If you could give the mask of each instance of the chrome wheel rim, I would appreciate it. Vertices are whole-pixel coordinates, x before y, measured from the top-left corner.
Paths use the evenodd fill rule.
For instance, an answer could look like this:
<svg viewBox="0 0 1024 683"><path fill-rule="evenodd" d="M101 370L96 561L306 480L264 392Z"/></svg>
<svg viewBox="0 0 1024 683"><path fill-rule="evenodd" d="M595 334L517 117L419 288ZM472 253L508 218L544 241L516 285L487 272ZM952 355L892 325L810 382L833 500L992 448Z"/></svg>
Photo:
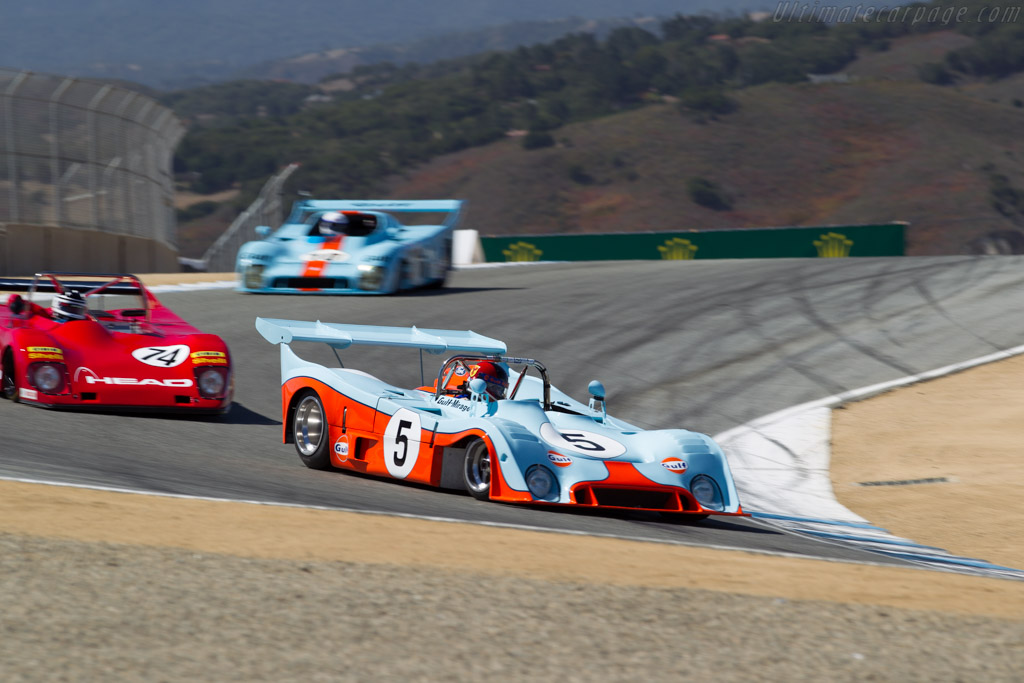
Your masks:
<svg viewBox="0 0 1024 683"><path fill-rule="evenodd" d="M490 483L490 456L486 444L482 441L476 441L467 450L465 465L466 483L474 492L481 493L489 491Z"/></svg>
<svg viewBox="0 0 1024 683"><path fill-rule="evenodd" d="M306 396L300 403L296 410L294 425L295 442L300 454L311 457L319 448L323 434L323 428L324 424L322 407L318 399L313 396Z"/></svg>

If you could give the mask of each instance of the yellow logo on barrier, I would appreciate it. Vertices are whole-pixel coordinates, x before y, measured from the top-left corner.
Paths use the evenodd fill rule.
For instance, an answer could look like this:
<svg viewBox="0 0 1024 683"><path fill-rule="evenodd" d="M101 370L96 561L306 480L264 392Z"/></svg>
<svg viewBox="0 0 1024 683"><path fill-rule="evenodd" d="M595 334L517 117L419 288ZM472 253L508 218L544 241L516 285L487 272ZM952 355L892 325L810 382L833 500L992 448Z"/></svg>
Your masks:
<svg viewBox="0 0 1024 683"><path fill-rule="evenodd" d="M666 241L665 244L657 247L663 260L693 260L699 247L693 244L690 240L676 237Z"/></svg>
<svg viewBox="0 0 1024 683"><path fill-rule="evenodd" d="M819 258L839 258L849 256L853 241L848 239L845 235L829 232L813 242L817 250Z"/></svg>
<svg viewBox="0 0 1024 683"><path fill-rule="evenodd" d="M521 241L509 245L509 247L502 252L505 257L507 262L527 262L538 261L543 252L532 244Z"/></svg>

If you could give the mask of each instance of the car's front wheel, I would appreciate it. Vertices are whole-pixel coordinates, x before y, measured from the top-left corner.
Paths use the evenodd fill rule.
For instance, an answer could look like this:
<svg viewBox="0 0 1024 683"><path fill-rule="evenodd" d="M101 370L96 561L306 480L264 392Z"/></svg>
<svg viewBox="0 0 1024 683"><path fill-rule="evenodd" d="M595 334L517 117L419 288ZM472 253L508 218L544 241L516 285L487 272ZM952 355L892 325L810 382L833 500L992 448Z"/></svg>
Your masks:
<svg viewBox="0 0 1024 683"><path fill-rule="evenodd" d="M293 437L296 449L301 460L310 469L331 469L328 424L321 398L313 391L309 390L298 399L293 416Z"/></svg>
<svg viewBox="0 0 1024 683"><path fill-rule="evenodd" d="M18 390L15 365L12 352L8 349L3 355L2 366L2 384L0 384L0 394L5 398L16 401L18 396Z"/></svg>
<svg viewBox="0 0 1024 683"><path fill-rule="evenodd" d="M467 489L472 496L479 500L488 500L490 496L491 470L491 456L486 442L482 439L476 438L467 447L464 468L464 481Z"/></svg>

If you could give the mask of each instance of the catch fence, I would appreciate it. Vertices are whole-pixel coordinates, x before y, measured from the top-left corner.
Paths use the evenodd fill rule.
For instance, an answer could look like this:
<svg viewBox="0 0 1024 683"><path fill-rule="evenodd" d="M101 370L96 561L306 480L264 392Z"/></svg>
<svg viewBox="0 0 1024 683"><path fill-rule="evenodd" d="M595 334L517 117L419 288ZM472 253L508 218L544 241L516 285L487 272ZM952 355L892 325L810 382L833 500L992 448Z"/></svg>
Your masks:
<svg viewBox="0 0 1024 683"><path fill-rule="evenodd" d="M243 213L239 215L225 231L207 250L201 259L179 259L183 265L193 270L212 272L230 272L235 270L237 253L243 244L254 239L261 239L253 230L258 226L268 226L276 229L284 219L283 191L285 183L298 167L298 164L290 164L266 182L258 196Z"/></svg>
<svg viewBox="0 0 1024 683"><path fill-rule="evenodd" d="M88 80L0 68L0 224L68 228L97 231L154 240L176 251L176 220L173 202L172 154L185 129L171 111L147 96L111 85Z"/></svg>

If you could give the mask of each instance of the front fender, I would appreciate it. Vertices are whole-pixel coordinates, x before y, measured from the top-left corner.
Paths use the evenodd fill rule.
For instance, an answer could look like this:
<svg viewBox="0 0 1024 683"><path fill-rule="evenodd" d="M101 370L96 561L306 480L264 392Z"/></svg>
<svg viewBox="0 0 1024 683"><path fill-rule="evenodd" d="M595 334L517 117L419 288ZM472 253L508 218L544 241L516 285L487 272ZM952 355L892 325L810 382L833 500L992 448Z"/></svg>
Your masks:
<svg viewBox="0 0 1024 683"><path fill-rule="evenodd" d="M238 253L236 265L239 268L246 265L257 264L268 266L282 253L282 245L267 241L254 241L243 244Z"/></svg>

